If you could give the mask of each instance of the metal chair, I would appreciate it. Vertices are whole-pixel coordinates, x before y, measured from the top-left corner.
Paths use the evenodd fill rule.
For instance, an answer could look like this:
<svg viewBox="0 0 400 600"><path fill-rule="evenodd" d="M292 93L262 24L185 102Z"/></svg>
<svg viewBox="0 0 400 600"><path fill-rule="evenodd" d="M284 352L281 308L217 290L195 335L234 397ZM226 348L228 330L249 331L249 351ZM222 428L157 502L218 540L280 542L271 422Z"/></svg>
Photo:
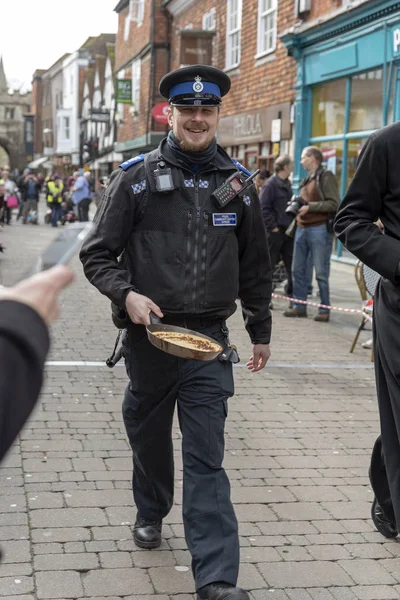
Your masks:
<svg viewBox="0 0 400 600"><path fill-rule="evenodd" d="M371 320L373 311L373 300L378 283L381 276L375 271L360 261L358 261L355 267L355 277L360 293L362 301L362 309L363 313L360 325L358 328L350 349L350 353L352 354L356 345L361 331L365 329L365 324ZM372 349L371 360L373 360L373 351Z"/></svg>

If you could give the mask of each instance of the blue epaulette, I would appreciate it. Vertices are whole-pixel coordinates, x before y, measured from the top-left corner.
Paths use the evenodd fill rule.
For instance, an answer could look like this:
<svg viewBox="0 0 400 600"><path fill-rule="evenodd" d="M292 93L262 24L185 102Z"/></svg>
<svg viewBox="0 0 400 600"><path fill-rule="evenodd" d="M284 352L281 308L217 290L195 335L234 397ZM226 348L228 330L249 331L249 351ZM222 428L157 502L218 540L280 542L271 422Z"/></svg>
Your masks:
<svg viewBox="0 0 400 600"><path fill-rule="evenodd" d="M122 170L126 171L132 166L144 160L144 154L141 154L137 156L130 159L119 165L119 168L124 169Z"/></svg>
<svg viewBox="0 0 400 600"><path fill-rule="evenodd" d="M247 170L244 166L235 159L231 158L233 159L231 159L234 165L240 170L248 176L251 176L251 172Z"/></svg>

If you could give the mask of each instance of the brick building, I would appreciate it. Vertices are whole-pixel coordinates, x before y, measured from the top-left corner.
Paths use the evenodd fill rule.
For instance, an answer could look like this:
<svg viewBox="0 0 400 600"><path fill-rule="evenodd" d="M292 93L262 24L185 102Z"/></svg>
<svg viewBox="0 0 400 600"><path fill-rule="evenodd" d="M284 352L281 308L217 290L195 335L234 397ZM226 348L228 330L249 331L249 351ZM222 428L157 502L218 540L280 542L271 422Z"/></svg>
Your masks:
<svg viewBox="0 0 400 600"><path fill-rule="evenodd" d="M291 152L293 133L293 111L295 71L295 62L289 55L277 35L293 23L293 0L280 0L278 11L274 0L171 0L120 0L115 9L119 15L119 25L116 48L116 72L119 79L132 78L132 106L118 105L119 126L117 150L124 153L125 158L154 147L166 133L167 125L152 118L152 108L165 101L157 93L158 82L164 73L184 65L197 64L211 64L225 70L232 78L232 90L224 100L219 131L219 143L251 169L258 167L271 169L274 157L283 152Z"/></svg>
<svg viewBox="0 0 400 600"><path fill-rule="evenodd" d="M159 123L152 115L152 108L165 100L159 96L157 91L159 79L170 69L170 16L164 7L162 0L120 0L115 9L119 16L119 22L116 46L115 69L117 80L127 79L132 81L132 93L131 102L127 103L117 102L117 139L116 152L123 152L125 158L155 148L167 132L166 123Z"/></svg>

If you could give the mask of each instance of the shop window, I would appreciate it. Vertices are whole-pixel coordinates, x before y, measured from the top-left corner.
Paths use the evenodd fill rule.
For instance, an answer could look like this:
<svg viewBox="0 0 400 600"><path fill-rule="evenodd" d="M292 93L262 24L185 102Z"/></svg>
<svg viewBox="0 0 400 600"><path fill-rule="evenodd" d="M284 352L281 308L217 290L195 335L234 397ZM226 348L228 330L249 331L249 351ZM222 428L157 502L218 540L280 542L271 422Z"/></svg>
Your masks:
<svg viewBox="0 0 400 600"><path fill-rule="evenodd" d="M343 168L343 155L344 141L327 141L325 142L314 144L321 150L323 157L323 161L322 165L328 170L332 171L336 177L339 189L340 190L342 172Z"/></svg>
<svg viewBox="0 0 400 600"><path fill-rule="evenodd" d="M276 44L277 14L277 0L259 0L258 9L258 32L257 53L257 57L264 55L275 50Z"/></svg>
<svg viewBox="0 0 400 600"><path fill-rule="evenodd" d="M345 115L346 79L340 79L335 81L319 85L313 88L312 105L312 137L342 134L344 133Z"/></svg>
<svg viewBox="0 0 400 600"><path fill-rule="evenodd" d="M352 132L377 129L383 126L382 112L383 92L382 69L375 70L359 74L352 77L350 113L349 131Z"/></svg>
<svg viewBox="0 0 400 600"><path fill-rule="evenodd" d="M347 165L347 171L346 190L349 185L351 181L354 176L356 169L357 162L362 149L364 145L367 140L367 137L361 138L352 140L348 140Z"/></svg>
<svg viewBox="0 0 400 600"><path fill-rule="evenodd" d="M226 45L226 69L237 67L240 63L241 47L241 32L242 10L242 0L227 0L227 22Z"/></svg>

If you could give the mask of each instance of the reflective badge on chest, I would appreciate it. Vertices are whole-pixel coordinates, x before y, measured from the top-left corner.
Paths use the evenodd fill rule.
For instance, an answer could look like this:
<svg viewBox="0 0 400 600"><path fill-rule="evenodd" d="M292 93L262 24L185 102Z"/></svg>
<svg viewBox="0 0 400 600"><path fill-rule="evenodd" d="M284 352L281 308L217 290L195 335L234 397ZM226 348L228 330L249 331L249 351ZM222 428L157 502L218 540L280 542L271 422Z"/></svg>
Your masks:
<svg viewBox="0 0 400 600"><path fill-rule="evenodd" d="M213 221L213 225L216 226L236 226L237 224L237 214L235 213L213 213L212 215Z"/></svg>

